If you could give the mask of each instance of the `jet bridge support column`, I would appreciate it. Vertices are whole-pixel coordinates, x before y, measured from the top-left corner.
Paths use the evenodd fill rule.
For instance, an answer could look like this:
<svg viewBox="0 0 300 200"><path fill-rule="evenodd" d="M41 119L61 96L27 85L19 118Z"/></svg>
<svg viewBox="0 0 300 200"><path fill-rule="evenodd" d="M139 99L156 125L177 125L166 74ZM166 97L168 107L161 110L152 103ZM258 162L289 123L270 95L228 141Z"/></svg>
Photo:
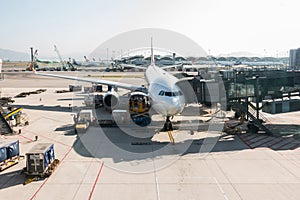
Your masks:
<svg viewBox="0 0 300 200"><path fill-rule="evenodd" d="M255 79L255 92L256 106L256 117L259 121L259 77L257 74L255 77L256 81Z"/></svg>

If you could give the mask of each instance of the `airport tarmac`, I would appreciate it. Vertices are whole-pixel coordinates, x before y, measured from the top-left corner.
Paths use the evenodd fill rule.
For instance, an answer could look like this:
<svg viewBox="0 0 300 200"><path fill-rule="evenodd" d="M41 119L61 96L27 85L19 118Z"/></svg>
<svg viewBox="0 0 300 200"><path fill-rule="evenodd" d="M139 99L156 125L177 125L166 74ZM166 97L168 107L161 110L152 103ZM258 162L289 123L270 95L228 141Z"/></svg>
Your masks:
<svg viewBox="0 0 300 200"><path fill-rule="evenodd" d="M69 84L80 84L86 86L90 84L45 77L38 77L30 72L5 74L5 80L1 82L1 97L9 96L13 97L21 92L32 91L39 89L48 89L43 93L30 95L24 98L14 98L14 105L24 107L23 112L27 114L29 119L29 126L20 127L22 133L10 136L2 135L1 138L15 138L20 140L20 151L23 156L36 143L49 142L54 144L56 158L60 159L60 164L50 177L24 185L25 176L20 173L25 164L25 160L10 168L0 172L0 191L1 199L125 199L241 199L299 199L300 193L300 148L288 149L280 149L248 145L242 140L249 136L241 137L217 131L196 131L190 132L185 129L174 132L175 145L168 143L168 134L148 132L141 128L130 129L135 133L130 133L126 130L115 127L90 127L87 133L78 135L74 133L73 118L75 109L71 108L82 106L83 96L81 92L56 93L57 90L68 89ZM111 80L118 80L126 82L144 84L141 73L108 73L96 75L86 72L79 75L84 77L93 75L96 79L104 76ZM278 119L286 117L299 118L300 112L271 116L272 124ZM283 125L293 124L299 126L297 121L286 120ZM69 75L78 75L78 72L54 72ZM212 121L212 125L223 124L219 121ZM154 135L155 141L150 138L148 134ZM142 134L143 138L136 138L137 134ZM38 140L34 141L36 135Z"/></svg>

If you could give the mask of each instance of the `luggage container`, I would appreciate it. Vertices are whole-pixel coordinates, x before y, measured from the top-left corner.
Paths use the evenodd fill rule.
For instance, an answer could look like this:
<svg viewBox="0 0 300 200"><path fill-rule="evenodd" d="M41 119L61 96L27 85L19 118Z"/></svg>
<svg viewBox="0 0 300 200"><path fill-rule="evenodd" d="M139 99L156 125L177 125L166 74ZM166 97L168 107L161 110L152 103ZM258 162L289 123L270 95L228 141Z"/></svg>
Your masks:
<svg viewBox="0 0 300 200"><path fill-rule="evenodd" d="M19 150L19 140L15 140L17 141L10 142L10 143L7 147L7 155L8 159L12 158L16 156L19 156L20 155Z"/></svg>
<svg viewBox="0 0 300 200"><path fill-rule="evenodd" d="M2 140L4 141L0 141L0 171L1 171L19 162L20 157L19 148L19 140Z"/></svg>
<svg viewBox="0 0 300 200"><path fill-rule="evenodd" d="M52 163L53 163L55 159L54 148L54 144L48 143L39 143L34 146L27 154L26 152L26 169L25 174L30 175L44 176L45 175L47 176L51 174L53 169L52 168Z"/></svg>
<svg viewBox="0 0 300 200"><path fill-rule="evenodd" d="M93 107L94 105L94 95L92 94L90 94L84 97L84 103L86 106L87 107Z"/></svg>
<svg viewBox="0 0 300 200"><path fill-rule="evenodd" d="M72 92L78 92L82 91L82 85L69 85L69 91Z"/></svg>
<svg viewBox="0 0 300 200"><path fill-rule="evenodd" d="M103 92L103 86L101 85L94 85L93 88L94 86L94 91L97 92Z"/></svg>
<svg viewBox="0 0 300 200"><path fill-rule="evenodd" d="M130 115L128 111L126 110L113 110L112 113L113 118L115 122L119 125L129 125L131 121Z"/></svg>
<svg viewBox="0 0 300 200"><path fill-rule="evenodd" d="M7 148L5 146L1 146L0 149L0 163L5 162L3 161L7 160Z"/></svg>
<svg viewBox="0 0 300 200"><path fill-rule="evenodd" d="M94 92L94 88L92 87L84 87L84 93L93 93Z"/></svg>

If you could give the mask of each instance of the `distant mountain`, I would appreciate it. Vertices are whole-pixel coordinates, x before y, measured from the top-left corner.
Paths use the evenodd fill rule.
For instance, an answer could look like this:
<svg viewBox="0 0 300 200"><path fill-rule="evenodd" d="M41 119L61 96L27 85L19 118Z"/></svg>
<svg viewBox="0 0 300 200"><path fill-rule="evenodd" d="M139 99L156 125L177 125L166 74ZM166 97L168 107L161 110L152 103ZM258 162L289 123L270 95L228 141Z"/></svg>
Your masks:
<svg viewBox="0 0 300 200"><path fill-rule="evenodd" d="M219 57L263 57L263 55L255 53L248 52L244 51L240 51L238 52L234 52L226 54L221 54L217 56Z"/></svg>
<svg viewBox="0 0 300 200"><path fill-rule="evenodd" d="M30 54L28 53L19 52L5 49L1 49L0 47L0 59L4 60L15 61L30 61Z"/></svg>

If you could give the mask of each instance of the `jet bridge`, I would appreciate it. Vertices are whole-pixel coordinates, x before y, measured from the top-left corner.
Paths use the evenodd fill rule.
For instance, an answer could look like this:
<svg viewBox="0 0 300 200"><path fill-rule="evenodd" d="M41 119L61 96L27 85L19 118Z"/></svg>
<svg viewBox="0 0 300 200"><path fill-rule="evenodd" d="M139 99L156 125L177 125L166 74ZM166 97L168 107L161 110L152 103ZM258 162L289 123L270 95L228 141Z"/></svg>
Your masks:
<svg viewBox="0 0 300 200"><path fill-rule="evenodd" d="M223 70L211 72L207 72L206 74L201 74L197 77L193 77L189 82L196 96L196 101L193 99L192 101L210 106L216 103L221 103L223 106L226 101L226 110L235 109L240 113L244 113L248 119L252 121L254 125L266 133L270 133L270 131L263 125L266 120L261 114L260 110L271 113L287 112L300 110L300 71L274 70L268 69L257 71L240 71L230 69L232 70ZM192 95L185 95L189 97Z"/></svg>

